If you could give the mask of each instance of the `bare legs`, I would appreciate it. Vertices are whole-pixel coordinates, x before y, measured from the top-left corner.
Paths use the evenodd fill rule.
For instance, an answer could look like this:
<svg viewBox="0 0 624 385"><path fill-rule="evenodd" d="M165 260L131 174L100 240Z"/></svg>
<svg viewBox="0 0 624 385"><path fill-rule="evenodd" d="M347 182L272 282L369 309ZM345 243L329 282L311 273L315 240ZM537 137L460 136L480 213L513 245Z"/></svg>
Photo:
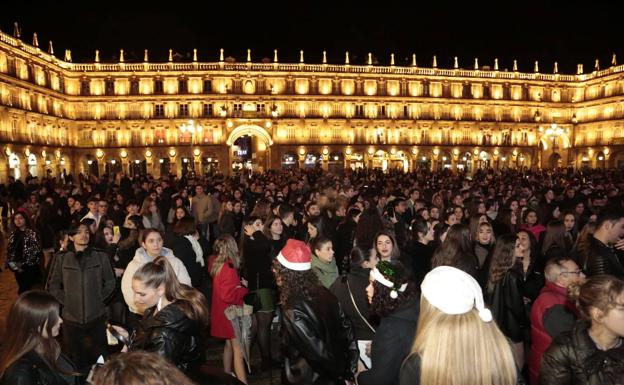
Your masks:
<svg viewBox="0 0 624 385"><path fill-rule="evenodd" d="M237 378L237 379L246 384L247 384L247 374L244 360L243 355L240 344L236 338L227 340L224 347L223 358L223 367L225 373L232 373L232 368L233 366L233 371Z"/></svg>

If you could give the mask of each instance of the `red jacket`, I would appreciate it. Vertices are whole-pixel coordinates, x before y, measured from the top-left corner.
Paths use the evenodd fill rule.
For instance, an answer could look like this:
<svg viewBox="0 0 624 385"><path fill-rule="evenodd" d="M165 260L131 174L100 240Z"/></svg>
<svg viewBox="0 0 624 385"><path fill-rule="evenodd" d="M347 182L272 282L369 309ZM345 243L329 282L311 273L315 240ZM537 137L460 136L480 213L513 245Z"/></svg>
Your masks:
<svg viewBox="0 0 624 385"><path fill-rule="evenodd" d="M236 269L229 263L225 263L219 272L213 279L213 289L212 293L210 334L214 337L226 339L236 338L230 321L226 317L224 313L225 309L231 305L243 305L243 299L249 290L241 285L241 281ZM208 268L210 272L217 255L212 255L209 260Z"/></svg>
<svg viewBox="0 0 624 385"><path fill-rule="evenodd" d="M538 381L542 356L550 345L552 341L552 339L546 330L544 323L544 317L549 309L557 305L562 305L573 314L577 313L575 306L567 298L567 289L551 282L547 282L536 299L532 306L530 318L531 324L531 347L528 358L530 385L537 385Z"/></svg>

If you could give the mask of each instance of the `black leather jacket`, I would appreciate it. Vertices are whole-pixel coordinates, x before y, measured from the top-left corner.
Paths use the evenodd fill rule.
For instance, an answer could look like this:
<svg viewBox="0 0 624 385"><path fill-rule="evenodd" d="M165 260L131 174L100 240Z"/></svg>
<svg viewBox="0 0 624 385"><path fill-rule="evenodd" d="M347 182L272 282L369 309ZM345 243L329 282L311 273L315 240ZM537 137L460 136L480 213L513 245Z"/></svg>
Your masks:
<svg viewBox="0 0 624 385"><path fill-rule="evenodd" d="M70 385L78 384L78 378L69 376L63 375L53 370L43 359L40 355L33 351L30 351L8 367L0 380L0 385ZM56 365L66 370L71 371L75 369L62 355Z"/></svg>
<svg viewBox="0 0 624 385"><path fill-rule="evenodd" d="M618 257L614 249L610 247L593 237L590 237L590 247L588 255L586 270L588 276L601 275L608 274L613 275L621 279L624 279L624 267Z"/></svg>
<svg viewBox="0 0 624 385"><path fill-rule="evenodd" d="M204 362L204 343L200 324L188 318L175 302L168 305L154 315L155 307L148 309L131 338L129 350L142 350L156 353L167 359L184 372L188 373L196 370L198 366Z"/></svg>
<svg viewBox="0 0 624 385"><path fill-rule="evenodd" d="M493 315L494 319L505 336L515 343L522 342L524 339L529 326L529 320L525 309L522 288L523 280L519 273L513 269L509 269L505 274L494 286L488 288L486 298Z"/></svg>
<svg viewBox="0 0 624 385"><path fill-rule="evenodd" d="M310 299L306 299L301 296L289 299L288 304L282 308L283 313L282 322L282 349L284 353L284 361L283 384L304 384L325 385L344 384L345 379L352 380L357 370L358 354L358 347L351 324L343 312L337 300L326 288L319 286L309 290Z"/></svg>
<svg viewBox="0 0 624 385"><path fill-rule="evenodd" d="M540 374L540 384L547 385L611 385L624 383L624 345L605 351L599 350L588 334L589 322L583 320L578 322L573 330L562 334L555 339L542 358Z"/></svg>

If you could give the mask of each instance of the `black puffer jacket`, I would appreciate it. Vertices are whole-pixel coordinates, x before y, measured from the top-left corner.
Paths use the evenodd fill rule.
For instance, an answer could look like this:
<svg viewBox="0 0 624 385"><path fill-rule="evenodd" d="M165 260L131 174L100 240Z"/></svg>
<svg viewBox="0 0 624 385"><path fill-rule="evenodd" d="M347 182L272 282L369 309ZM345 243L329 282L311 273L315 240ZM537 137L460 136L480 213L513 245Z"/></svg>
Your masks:
<svg viewBox="0 0 624 385"><path fill-rule="evenodd" d="M344 380L352 380L357 369L358 355L358 348L351 324L343 312L336 298L326 288L318 286L309 290L310 298L297 297L289 299L288 304L282 308L283 314L282 323L282 348L284 355L283 384L304 384L325 385L344 384Z"/></svg>
<svg viewBox="0 0 624 385"><path fill-rule="evenodd" d="M547 385L611 385L624 383L624 345L605 351L599 350L588 334L589 322L585 321L579 321L571 332L563 333L555 339L542 358L540 374L540 384Z"/></svg>
<svg viewBox="0 0 624 385"><path fill-rule="evenodd" d="M148 309L131 338L129 350L142 350L156 353L168 360L184 372L194 372L204 360L204 341L199 323L187 317L178 304L174 302L168 305L154 315L155 307Z"/></svg>

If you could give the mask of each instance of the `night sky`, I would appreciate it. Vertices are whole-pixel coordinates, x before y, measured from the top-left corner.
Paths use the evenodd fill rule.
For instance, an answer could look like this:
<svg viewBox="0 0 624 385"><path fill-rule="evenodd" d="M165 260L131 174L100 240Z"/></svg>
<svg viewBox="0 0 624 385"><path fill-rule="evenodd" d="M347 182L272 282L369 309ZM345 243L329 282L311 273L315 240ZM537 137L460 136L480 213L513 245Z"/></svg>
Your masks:
<svg viewBox="0 0 624 385"><path fill-rule="evenodd" d="M452 68L454 56L458 56L460 67L472 68L475 56L479 58L480 65L493 65L494 58L498 56L501 70L512 68L512 59L517 58L521 71L532 72L534 60L540 60L540 72L552 72L553 62L558 60L560 73L575 73L577 63L584 63L586 72L592 71L595 58L600 58L601 68L608 67L612 53L618 54L618 62L624 62L623 18L615 2L585 1L552 2L482 1L445 2L432 0L435 5L414 0L401 2L375 1L382 6L365 6L368 2L293 1L288 2L219 0L215 1L169 1L160 6L158 2L113 1L13 1L4 1L0 9L0 30L12 34L14 21L19 21L23 40L31 42L33 32L38 32L40 47L47 49L47 40L53 40L57 56L62 57L65 48L70 48L75 62L93 61L94 49L99 49L102 63L116 61L121 47L126 51L126 61L143 61L143 49L150 49L150 61L166 61L169 47L190 61L192 49L197 47L200 61L218 61L219 47L238 61L245 61L247 48L251 48L253 62L272 57L274 48L278 48L280 62L298 62L300 48L304 49L306 63L320 63L323 49L327 51L329 63L344 63L344 51L350 51L352 64L364 64L369 50L383 66L389 63L390 53L394 51L397 65L408 64L412 53L416 53L419 66L431 66L433 53L437 55L439 67Z"/></svg>

